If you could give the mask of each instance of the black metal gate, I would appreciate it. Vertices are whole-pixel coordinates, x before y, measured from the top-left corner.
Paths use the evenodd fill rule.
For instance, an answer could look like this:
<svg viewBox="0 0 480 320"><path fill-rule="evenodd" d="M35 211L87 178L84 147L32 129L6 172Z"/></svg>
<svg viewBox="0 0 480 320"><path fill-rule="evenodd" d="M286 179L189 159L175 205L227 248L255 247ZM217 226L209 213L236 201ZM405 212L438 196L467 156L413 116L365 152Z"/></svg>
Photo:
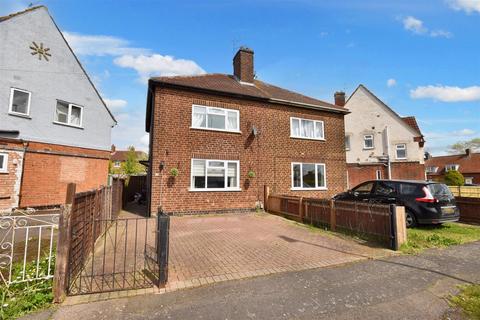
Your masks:
<svg viewBox="0 0 480 320"><path fill-rule="evenodd" d="M68 295L75 295L147 288L155 286L164 286L168 279L168 254L169 216L160 215L156 217L147 218L141 217L110 219L80 219L71 223L71 242L69 256L67 277Z"/></svg>

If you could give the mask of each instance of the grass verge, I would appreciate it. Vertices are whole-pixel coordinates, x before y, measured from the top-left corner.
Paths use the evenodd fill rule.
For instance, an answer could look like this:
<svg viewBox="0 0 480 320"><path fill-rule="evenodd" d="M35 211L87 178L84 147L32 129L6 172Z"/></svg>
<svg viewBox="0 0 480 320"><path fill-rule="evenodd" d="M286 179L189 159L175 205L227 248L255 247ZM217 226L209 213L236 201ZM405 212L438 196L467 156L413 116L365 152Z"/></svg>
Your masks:
<svg viewBox="0 0 480 320"><path fill-rule="evenodd" d="M461 291L458 295L450 298L450 302L455 306L461 309L466 316L470 319L480 320L480 285L470 285L466 286L462 286Z"/></svg>
<svg viewBox="0 0 480 320"><path fill-rule="evenodd" d="M480 226L476 226L457 223L444 223L446 224L435 226L425 226L407 229L407 242L402 245L400 249L403 253L413 254L414 253L418 253L425 249L432 248L445 248L453 245L457 245L479 240L480 240Z"/></svg>
<svg viewBox="0 0 480 320"><path fill-rule="evenodd" d="M29 313L50 307L53 301L52 285L53 279L46 279L44 280L26 281L8 285L4 283L0 287L0 319L15 319ZM25 277L32 279L36 276L37 270L37 266L36 262L31 262L26 265L25 270ZM19 280L23 278L23 264L18 263L13 265L12 270L12 279L17 279ZM46 275L48 271L48 267L49 263L47 257L39 262L39 276ZM55 264L54 256L50 265L52 269Z"/></svg>

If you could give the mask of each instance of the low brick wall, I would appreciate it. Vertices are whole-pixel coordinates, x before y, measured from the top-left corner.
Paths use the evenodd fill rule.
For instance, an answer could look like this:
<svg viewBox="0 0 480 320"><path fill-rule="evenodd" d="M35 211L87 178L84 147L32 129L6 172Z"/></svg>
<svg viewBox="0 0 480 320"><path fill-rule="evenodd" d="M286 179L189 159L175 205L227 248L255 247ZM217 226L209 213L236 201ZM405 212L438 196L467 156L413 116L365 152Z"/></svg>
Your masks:
<svg viewBox="0 0 480 320"><path fill-rule="evenodd" d="M456 203L460 210L460 221L464 222L480 224L480 198L462 197L456 197Z"/></svg>

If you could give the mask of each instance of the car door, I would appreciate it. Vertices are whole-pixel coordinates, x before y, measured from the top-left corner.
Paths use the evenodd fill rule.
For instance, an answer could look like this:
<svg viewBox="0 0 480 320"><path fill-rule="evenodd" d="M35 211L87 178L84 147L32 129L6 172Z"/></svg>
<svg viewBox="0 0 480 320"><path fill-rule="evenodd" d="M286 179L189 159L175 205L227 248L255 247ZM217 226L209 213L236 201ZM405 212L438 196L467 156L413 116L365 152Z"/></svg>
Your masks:
<svg viewBox="0 0 480 320"><path fill-rule="evenodd" d="M375 183L373 181L369 181L361 184L353 189L352 190L352 194L355 201L359 201L366 202L370 201L370 200Z"/></svg>
<svg viewBox="0 0 480 320"><path fill-rule="evenodd" d="M398 187L396 183L391 181L377 181L375 185L374 191L374 195L371 202L379 203L384 204L396 204L398 195Z"/></svg>

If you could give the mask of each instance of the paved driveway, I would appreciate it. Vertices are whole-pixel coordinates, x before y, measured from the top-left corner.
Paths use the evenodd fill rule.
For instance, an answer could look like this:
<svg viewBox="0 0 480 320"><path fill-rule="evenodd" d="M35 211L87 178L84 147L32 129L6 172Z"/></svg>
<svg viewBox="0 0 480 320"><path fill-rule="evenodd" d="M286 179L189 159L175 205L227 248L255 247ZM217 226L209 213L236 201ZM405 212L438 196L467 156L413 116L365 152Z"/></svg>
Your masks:
<svg viewBox="0 0 480 320"><path fill-rule="evenodd" d="M267 214L246 214L242 215L196 216L171 217L170 242L169 283L165 291L171 291L187 287L194 287L206 284L228 280L245 278L287 271L295 271L341 264L388 254L388 250L369 247L349 239L344 239L325 232L314 231L307 227L279 217Z"/></svg>

